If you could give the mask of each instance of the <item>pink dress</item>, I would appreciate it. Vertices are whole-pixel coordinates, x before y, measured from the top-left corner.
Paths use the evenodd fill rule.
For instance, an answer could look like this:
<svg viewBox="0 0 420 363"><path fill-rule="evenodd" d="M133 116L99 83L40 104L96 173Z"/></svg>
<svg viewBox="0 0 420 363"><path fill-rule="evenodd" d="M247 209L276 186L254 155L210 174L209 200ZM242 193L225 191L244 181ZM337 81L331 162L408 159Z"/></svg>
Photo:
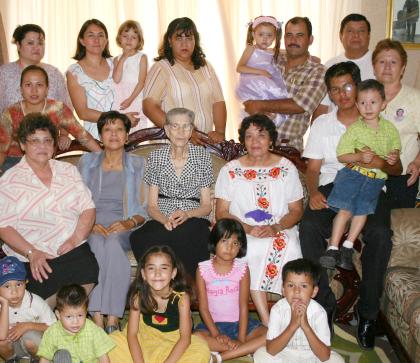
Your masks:
<svg viewBox="0 0 420 363"><path fill-rule="evenodd" d="M237 96L241 102L248 100L270 100L283 99L288 97L288 92L281 73L280 70L274 62L273 53L271 52L255 48L248 61L246 66L266 70L271 74L271 78L253 74L241 73L239 84L236 91ZM286 119L286 115L276 114L276 116L273 120L277 127Z"/></svg>
<svg viewBox="0 0 420 363"><path fill-rule="evenodd" d="M128 57L124 63L123 68L122 77L119 83L115 83L115 92L114 109L124 113L133 112L139 113L138 117L140 118L138 125L130 130L130 133L152 126L150 122L142 112L143 90L140 93L133 101L129 107L123 110L120 110L120 104L131 95L138 82L140 70L140 61L143 56L147 57L144 52L138 51L132 56ZM120 55L115 58L118 59L122 56Z"/></svg>
<svg viewBox="0 0 420 363"><path fill-rule="evenodd" d="M239 303L240 283L246 271L247 265L245 261L239 259L235 259L233 265L232 270L226 274L222 275L217 273L214 269L212 259L198 263L200 274L205 282L208 302L209 311L212 317L214 322L239 322Z"/></svg>

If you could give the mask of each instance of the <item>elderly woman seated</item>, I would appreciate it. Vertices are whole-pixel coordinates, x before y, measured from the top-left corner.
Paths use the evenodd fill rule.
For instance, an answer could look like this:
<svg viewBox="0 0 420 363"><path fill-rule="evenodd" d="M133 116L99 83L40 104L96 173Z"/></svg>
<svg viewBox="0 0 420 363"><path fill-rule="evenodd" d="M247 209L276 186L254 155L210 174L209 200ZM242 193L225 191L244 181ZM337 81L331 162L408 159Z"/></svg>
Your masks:
<svg viewBox="0 0 420 363"><path fill-rule="evenodd" d="M92 232L89 237L88 242L100 266L98 284L91 293L88 309L97 325L104 327L104 315L107 315L106 330L109 333L118 328L118 318L123 317L130 280L130 263L127 256L127 252L130 248L129 237L131 231L142 225L147 215L141 201L141 189L144 172L144 159L132 154L127 154L124 150L124 145L127 140L131 125L129 118L125 115L115 111L110 111L102 114L97 121L98 132L103 143L104 151L84 154L79 163L79 168L83 179L91 191L96 207L96 220Z"/></svg>
<svg viewBox="0 0 420 363"><path fill-rule="evenodd" d="M61 286L72 283L80 284L89 292L97 282L98 272L98 264L86 241L95 219L95 207L89 190L84 184L76 167L64 162L52 160L57 142L57 129L47 116L39 113L31 113L24 117L18 129L18 138L20 146L25 154L19 163L4 173L0 180L0 237L5 243L2 248L7 255L12 255L25 262L28 273L28 290L46 299L50 306L55 306L55 294Z"/></svg>
<svg viewBox="0 0 420 363"><path fill-rule="evenodd" d="M23 70L20 83L20 88L23 99L7 108L3 113L0 119L0 167L3 172L18 163L23 155L18 142L17 131L20 124L25 115L34 112L40 112L48 115L53 123L63 131L68 132L91 151L99 151L100 147L93 138L80 124L75 118L71 110L62 102L47 98L49 86L49 81L47 73L42 67L35 65L30 65ZM66 149L69 144L59 142L59 149ZM71 141L68 137L64 138Z"/></svg>
<svg viewBox="0 0 420 363"><path fill-rule="evenodd" d="M208 259L207 242L209 234L209 224L208 216L211 210L210 195L210 187L213 181L212 166L210 155L203 147L193 145L189 143L194 127L194 112L184 108L176 108L171 110L166 114L165 131L171 143L151 152L147 161L145 177L145 182L149 185L148 200L148 213L152 219L139 229L133 232L130 237L131 246L137 260L139 260L145 251L152 246L166 244L170 246L181 260L190 276L194 277L198 262Z"/></svg>

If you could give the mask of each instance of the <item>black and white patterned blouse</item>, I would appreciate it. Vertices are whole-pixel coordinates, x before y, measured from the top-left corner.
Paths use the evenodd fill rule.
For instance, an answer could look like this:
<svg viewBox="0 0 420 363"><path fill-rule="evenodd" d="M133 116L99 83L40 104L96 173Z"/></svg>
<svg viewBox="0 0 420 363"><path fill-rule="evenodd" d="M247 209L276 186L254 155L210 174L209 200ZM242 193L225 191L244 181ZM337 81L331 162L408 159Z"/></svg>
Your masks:
<svg viewBox="0 0 420 363"><path fill-rule="evenodd" d="M159 187L158 207L165 216L169 216L173 212L178 209L186 211L200 207L200 192L202 188L210 187L213 182L213 172L210 154L202 147L189 144L189 151L186 163L180 177L177 176L170 155L170 145L166 145L150 153L147 162L144 180L149 185L154 185Z"/></svg>

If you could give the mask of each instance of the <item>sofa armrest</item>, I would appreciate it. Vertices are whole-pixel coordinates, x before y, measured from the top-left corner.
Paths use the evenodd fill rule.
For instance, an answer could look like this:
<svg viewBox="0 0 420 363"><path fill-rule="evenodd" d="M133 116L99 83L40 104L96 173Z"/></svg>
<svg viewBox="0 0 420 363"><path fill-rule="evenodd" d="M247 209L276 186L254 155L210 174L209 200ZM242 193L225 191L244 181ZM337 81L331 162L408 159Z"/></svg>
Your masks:
<svg viewBox="0 0 420 363"><path fill-rule="evenodd" d="M392 239L393 243L393 247L388 267L399 266L418 268L420 259L420 209L416 208L407 208L405 209L394 209L391 213L391 228L393 231L393 235Z"/></svg>

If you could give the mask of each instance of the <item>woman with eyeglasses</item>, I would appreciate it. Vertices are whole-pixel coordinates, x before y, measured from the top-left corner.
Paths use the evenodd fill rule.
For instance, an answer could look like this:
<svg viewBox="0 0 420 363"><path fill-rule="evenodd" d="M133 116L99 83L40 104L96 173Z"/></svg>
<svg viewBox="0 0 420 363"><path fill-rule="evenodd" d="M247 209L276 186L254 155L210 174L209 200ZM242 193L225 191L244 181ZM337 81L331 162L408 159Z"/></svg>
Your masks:
<svg viewBox="0 0 420 363"><path fill-rule="evenodd" d="M93 138L81 125L75 118L71 110L63 102L47 98L49 87L49 80L47 72L42 67L35 65L30 65L23 70L21 76L20 85L22 100L8 107L1 116L0 121L0 175L5 171L19 162L23 154L19 144L17 133L20 124L25 115L35 112L39 112L48 115L50 119L60 130L64 130L75 138L90 151L99 151L100 148ZM60 142L58 142L59 149L62 149Z"/></svg>
<svg viewBox="0 0 420 363"><path fill-rule="evenodd" d="M70 164L52 159L57 143L58 130L46 114L30 113L24 117L17 132L19 144L25 155L18 164L6 171L0 179L0 239L4 241L2 248L6 255L13 256L26 263L28 284L27 289L45 299L51 307L55 307L55 295L59 288L70 283L76 283L84 287L88 294L97 282L98 274L98 264L86 241L95 220L95 206L89 190L82 180L77 168Z"/></svg>
<svg viewBox="0 0 420 363"><path fill-rule="evenodd" d="M211 210L210 193L210 187L213 181L212 165L209 153L202 147L189 143L194 127L194 112L184 108L174 108L167 113L164 128L170 143L156 150L152 151L147 160L145 176L144 180L149 187L148 198L148 214L152 219L139 229L133 232L130 237L131 247L138 262L146 250L152 246L165 244L170 246L183 263L192 278L195 274L198 263L209 258L207 244L209 233L209 215Z"/></svg>

